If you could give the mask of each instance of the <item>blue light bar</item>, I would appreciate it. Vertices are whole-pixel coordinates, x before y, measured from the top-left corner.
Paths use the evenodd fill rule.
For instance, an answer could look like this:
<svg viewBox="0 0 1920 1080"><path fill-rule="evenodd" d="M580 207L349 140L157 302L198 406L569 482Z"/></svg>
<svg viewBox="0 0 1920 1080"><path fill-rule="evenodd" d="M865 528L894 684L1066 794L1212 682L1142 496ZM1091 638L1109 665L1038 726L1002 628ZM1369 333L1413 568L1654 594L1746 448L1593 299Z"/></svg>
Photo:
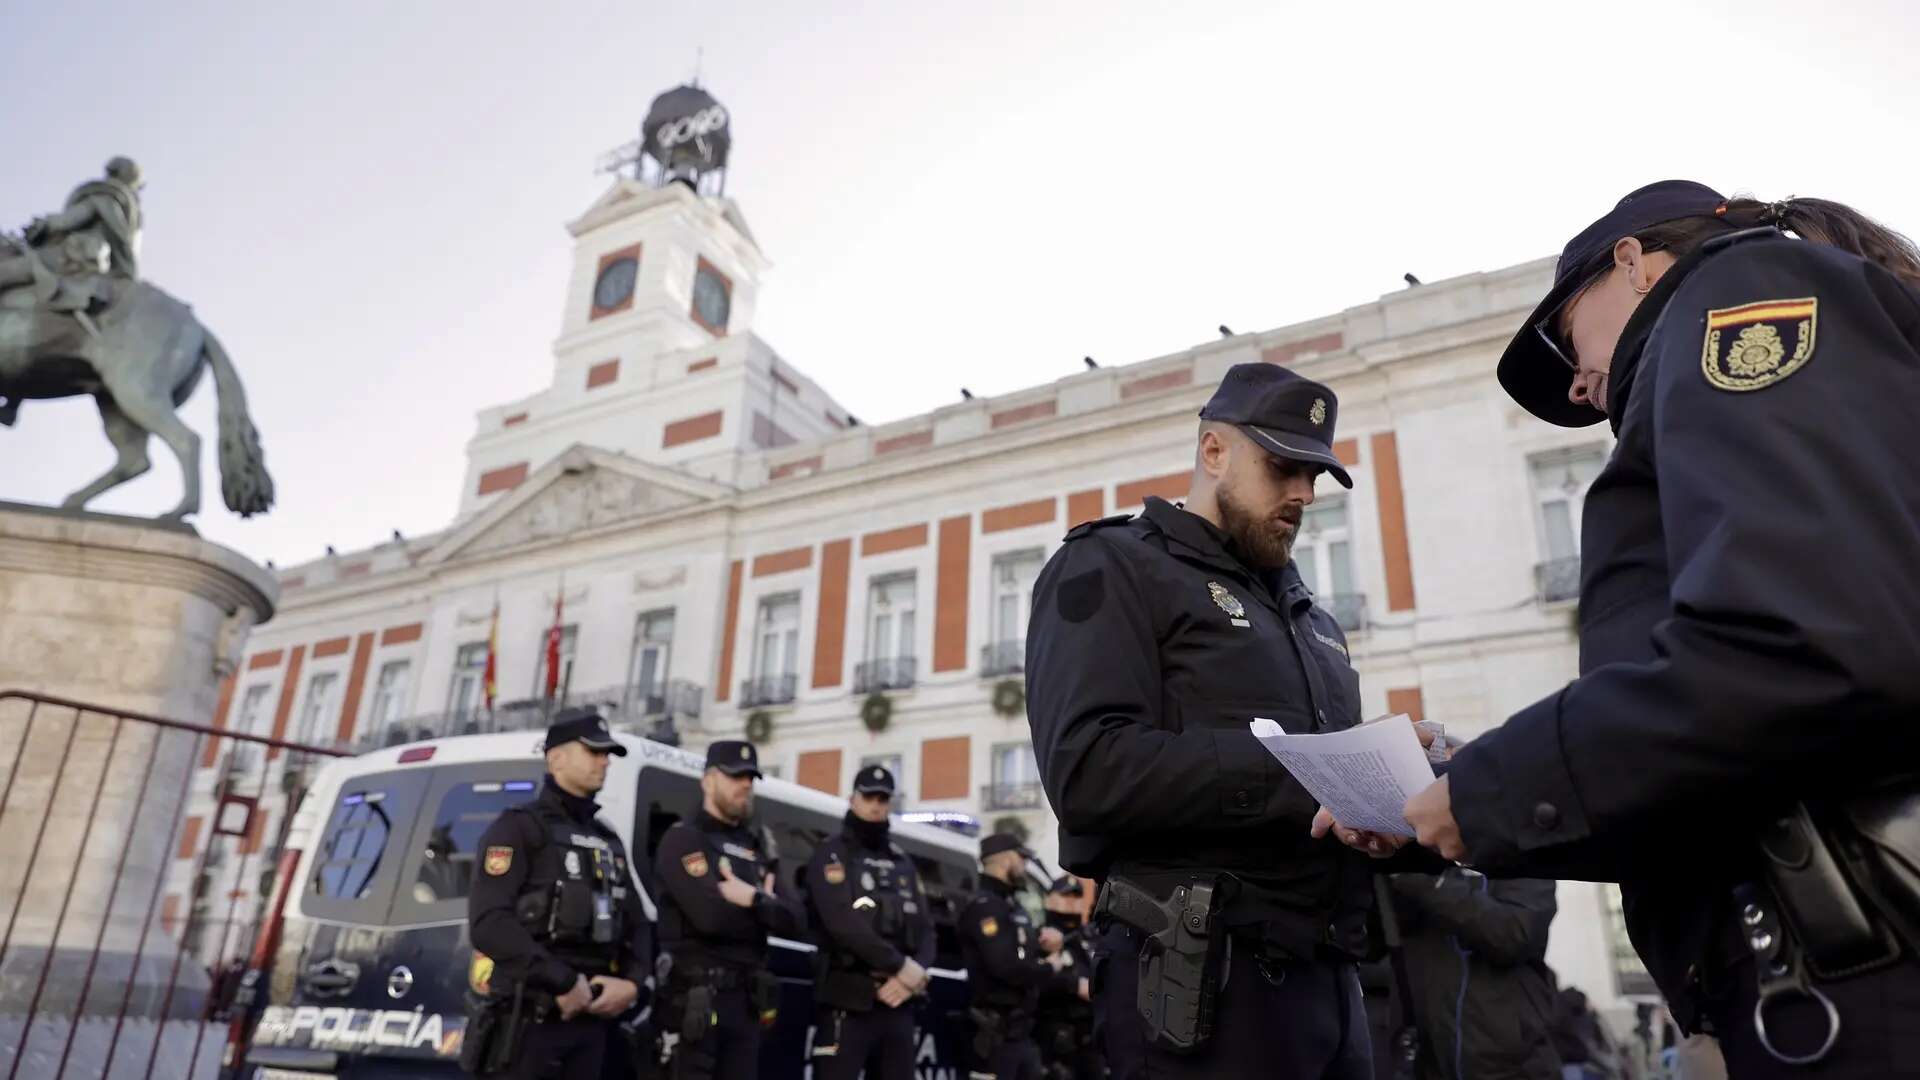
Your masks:
<svg viewBox="0 0 1920 1080"><path fill-rule="evenodd" d="M533 791L537 787L534 781L508 781L503 785L504 791L514 792Z"/></svg>

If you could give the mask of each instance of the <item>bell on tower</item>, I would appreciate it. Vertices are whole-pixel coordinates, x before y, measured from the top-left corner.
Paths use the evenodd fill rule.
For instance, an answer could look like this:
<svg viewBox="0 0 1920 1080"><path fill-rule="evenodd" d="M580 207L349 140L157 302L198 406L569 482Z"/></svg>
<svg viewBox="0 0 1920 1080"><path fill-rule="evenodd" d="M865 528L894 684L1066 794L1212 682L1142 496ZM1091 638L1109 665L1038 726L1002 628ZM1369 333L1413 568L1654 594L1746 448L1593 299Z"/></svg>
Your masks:
<svg viewBox="0 0 1920 1080"><path fill-rule="evenodd" d="M618 173L632 167L632 177L657 188L679 181L700 194L724 196L727 161L730 149L730 117L727 109L700 86L689 84L676 87L656 96L641 126L641 137L604 156L598 171Z"/></svg>

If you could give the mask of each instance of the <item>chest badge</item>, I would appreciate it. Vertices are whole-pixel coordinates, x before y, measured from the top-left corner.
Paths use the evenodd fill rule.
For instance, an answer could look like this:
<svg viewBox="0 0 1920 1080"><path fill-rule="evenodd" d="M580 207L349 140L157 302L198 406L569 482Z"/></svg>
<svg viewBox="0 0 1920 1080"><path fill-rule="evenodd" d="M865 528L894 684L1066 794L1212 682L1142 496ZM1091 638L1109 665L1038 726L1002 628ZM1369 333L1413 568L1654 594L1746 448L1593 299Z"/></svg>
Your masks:
<svg viewBox="0 0 1920 1080"><path fill-rule="evenodd" d="M828 862L823 869L823 876L828 884L837 886L843 884L846 878L846 871L844 866L837 862Z"/></svg>
<svg viewBox="0 0 1920 1080"><path fill-rule="evenodd" d="M491 876L500 876L505 874L510 868L513 856L513 849L509 846L490 846L485 853L483 866L485 873Z"/></svg>
<svg viewBox="0 0 1920 1080"><path fill-rule="evenodd" d="M982 919L980 926L980 930L983 936L990 938L997 936L1000 928L998 920L994 917L989 916Z"/></svg>
<svg viewBox="0 0 1920 1080"><path fill-rule="evenodd" d="M705 876L709 870L708 860L705 852L693 852L682 857L681 861L683 868L690 877L699 878Z"/></svg>
<svg viewBox="0 0 1920 1080"><path fill-rule="evenodd" d="M570 850L565 853L564 861L567 874L571 877L578 878L581 873L581 860L577 851Z"/></svg>
<svg viewBox="0 0 1920 1080"><path fill-rule="evenodd" d="M870 892L875 891L876 885L874 876L869 872L863 872L860 881L861 886L863 890Z"/></svg>
<svg viewBox="0 0 1920 1080"><path fill-rule="evenodd" d="M1706 380L1717 389L1736 392L1762 389L1793 375L1810 360L1815 343L1817 297L1756 302L1732 308L1712 309L1707 314L1701 366Z"/></svg>
<svg viewBox="0 0 1920 1080"><path fill-rule="evenodd" d="M1239 599L1218 582L1210 581L1207 586L1212 600L1222 611L1228 615L1233 625L1244 628L1250 627L1250 623L1246 618L1246 609Z"/></svg>

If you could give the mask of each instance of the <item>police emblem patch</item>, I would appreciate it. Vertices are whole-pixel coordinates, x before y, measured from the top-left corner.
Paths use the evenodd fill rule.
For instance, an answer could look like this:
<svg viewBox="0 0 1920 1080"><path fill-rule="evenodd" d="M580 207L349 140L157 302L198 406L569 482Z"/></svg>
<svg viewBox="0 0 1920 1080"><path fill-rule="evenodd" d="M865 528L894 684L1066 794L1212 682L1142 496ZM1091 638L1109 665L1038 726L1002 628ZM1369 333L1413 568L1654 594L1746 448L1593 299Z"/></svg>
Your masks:
<svg viewBox="0 0 1920 1080"><path fill-rule="evenodd" d="M1211 598L1216 605L1229 616L1235 626L1246 627L1250 625L1246 619L1246 610L1241 601L1223 586L1217 582L1209 581L1208 588Z"/></svg>
<svg viewBox="0 0 1920 1080"><path fill-rule="evenodd" d="M1317 426L1323 424L1327 417L1327 407L1324 399L1316 398L1309 409L1308 417L1311 423Z"/></svg>
<svg viewBox="0 0 1920 1080"><path fill-rule="evenodd" d="M513 849L509 846L490 846L485 852L483 866L485 873L491 876L499 876L505 874L511 866L513 855Z"/></svg>
<svg viewBox="0 0 1920 1080"><path fill-rule="evenodd" d="M581 873L582 865L577 851L569 850L566 854L564 860L565 869L569 876L577 878Z"/></svg>
<svg viewBox="0 0 1920 1080"><path fill-rule="evenodd" d="M1817 297L1756 302L1707 312L1701 366L1708 383L1719 389L1734 392L1756 390L1775 384L1795 373L1809 361L1814 348L1817 318Z"/></svg>
<svg viewBox="0 0 1920 1080"><path fill-rule="evenodd" d="M846 878L846 871L843 865L837 862L828 862L823 869L823 875L828 884L837 886L843 884Z"/></svg>
<svg viewBox="0 0 1920 1080"><path fill-rule="evenodd" d="M999 931L999 925L998 920L994 917L990 917L983 918L980 924L980 929L983 936L991 938L997 935Z"/></svg>
<svg viewBox="0 0 1920 1080"><path fill-rule="evenodd" d="M688 875L695 878L704 877L708 872L709 866L706 854L702 852L693 852L682 857L681 861L684 869Z"/></svg>

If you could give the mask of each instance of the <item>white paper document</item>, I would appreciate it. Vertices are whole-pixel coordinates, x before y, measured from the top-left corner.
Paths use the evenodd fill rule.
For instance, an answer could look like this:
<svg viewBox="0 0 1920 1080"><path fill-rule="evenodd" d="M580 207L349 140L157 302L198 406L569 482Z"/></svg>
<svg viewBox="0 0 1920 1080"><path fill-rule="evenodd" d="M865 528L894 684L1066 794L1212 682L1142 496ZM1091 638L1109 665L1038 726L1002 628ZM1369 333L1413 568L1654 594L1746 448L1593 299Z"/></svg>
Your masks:
<svg viewBox="0 0 1920 1080"><path fill-rule="evenodd" d="M1343 826L1400 836L1414 836L1414 832L1401 813L1408 798L1432 783L1436 777L1408 717L1400 714L1340 731L1311 734L1289 734L1270 718L1255 718L1249 728L1261 743Z"/></svg>

